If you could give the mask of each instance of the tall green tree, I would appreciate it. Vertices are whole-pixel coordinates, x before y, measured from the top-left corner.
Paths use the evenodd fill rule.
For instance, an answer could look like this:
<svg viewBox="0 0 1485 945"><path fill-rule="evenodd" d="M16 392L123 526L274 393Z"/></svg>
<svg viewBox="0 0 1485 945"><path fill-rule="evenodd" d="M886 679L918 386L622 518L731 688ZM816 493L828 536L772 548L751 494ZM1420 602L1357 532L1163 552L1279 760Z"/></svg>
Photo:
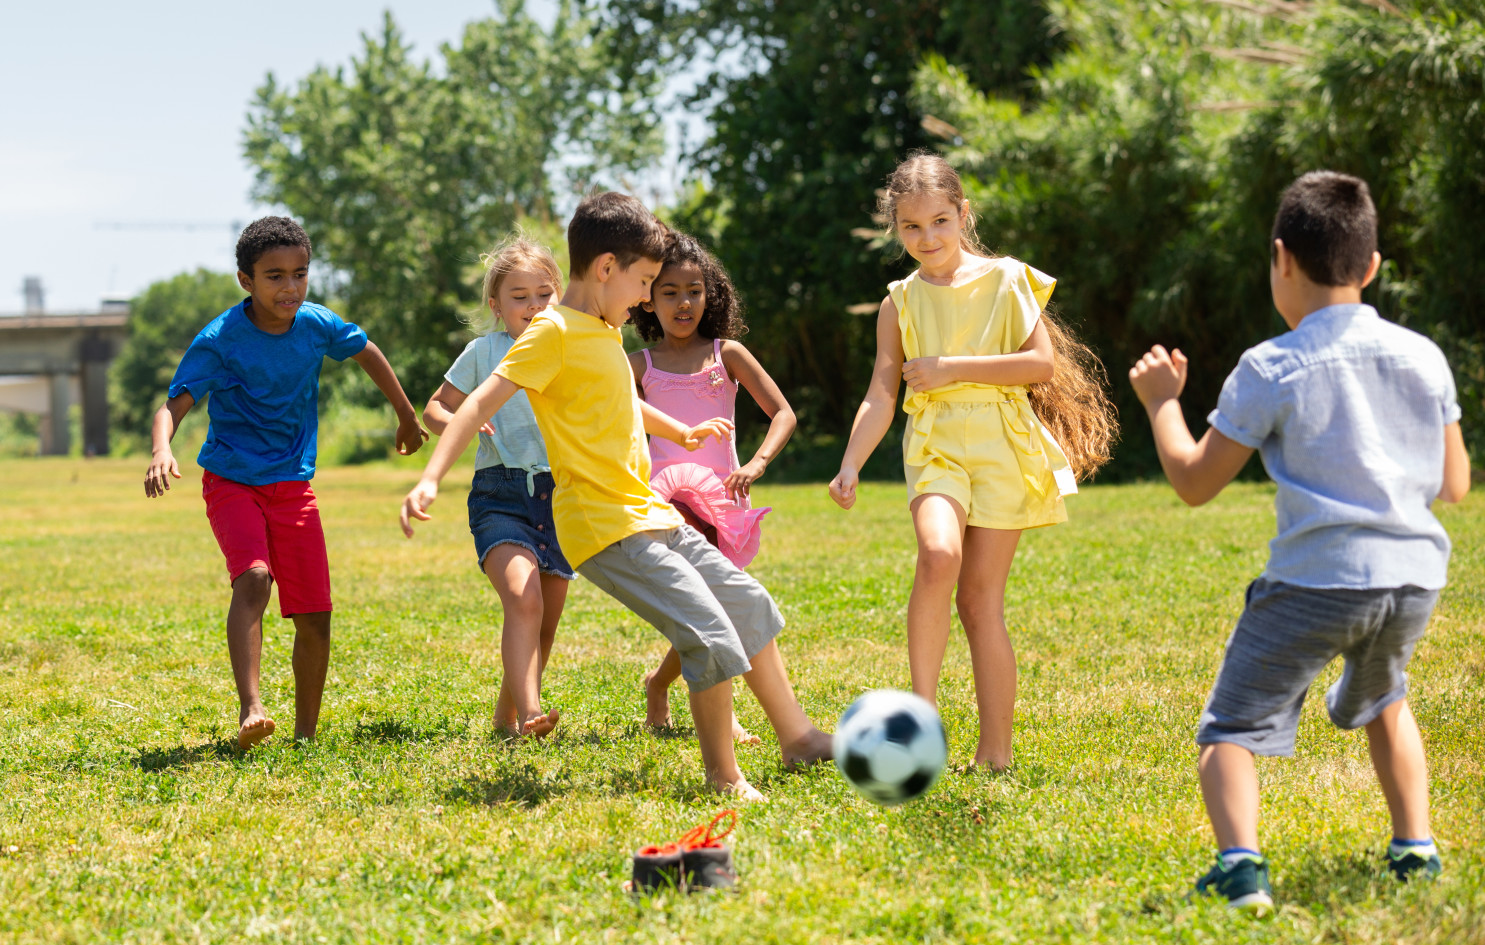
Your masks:
<svg viewBox="0 0 1485 945"><path fill-rule="evenodd" d="M874 310L889 282L907 271L854 234L871 223L876 190L907 151L931 142L921 125L923 114L909 99L914 70L925 54L938 52L962 64L980 85L1013 96L1035 93L1026 71L1049 61L1059 42L1043 3L1016 0L609 0L627 50L638 70L714 64L684 106L710 121L711 134L687 155L703 185L675 213L676 222L708 239L741 290L752 329L746 341L788 393L806 431L844 432L865 388L874 346L873 319L846 311L852 304Z"/></svg>
<svg viewBox="0 0 1485 945"><path fill-rule="evenodd" d="M128 337L110 368L110 406L114 428L126 443L147 444L153 414L163 401L176 366L197 333L215 317L241 300L244 295L234 276L200 269L151 284L131 305Z"/></svg>
<svg viewBox="0 0 1485 945"><path fill-rule="evenodd" d="M1350 3L1203 2L1188 0L1069 0L1056 10L1070 47L1036 77L1038 92L1028 102L987 93L944 58L929 59L919 73L913 101L947 122L944 151L963 172L993 248L1025 257L1062 278L1056 301L1103 357L1114 377L1153 341L1180 345L1193 360L1186 405L1197 428L1241 350L1285 329L1268 298L1268 235L1280 191L1303 171L1327 167L1367 178L1379 207L1384 276L1366 295L1385 315L1436 336L1453 356L1468 423L1479 431L1485 418L1485 362L1480 358L1485 287L1485 158L1481 155L1485 39L1478 0ZM1115 383L1127 437L1112 472L1130 476L1155 469L1153 447L1127 384Z"/></svg>
<svg viewBox="0 0 1485 945"><path fill-rule="evenodd" d="M433 389L462 342L457 315L478 305L477 255L527 216L549 222L554 202L599 180L645 165L659 154L663 142L650 104L661 77L627 75L613 56L609 33L572 0L561 0L554 25L546 30L529 15L522 0L497 0L496 16L468 24L459 45L442 45L439 65L415 60L389 13L379 36L366 36L362 53L346 67L320 68L289 87L269 75L250 107L244 152L257 171L255 197L287 208L307 229L333 276L325 290L386 350L414 401ZM333 382L374 391L352 371Z"/></svg>

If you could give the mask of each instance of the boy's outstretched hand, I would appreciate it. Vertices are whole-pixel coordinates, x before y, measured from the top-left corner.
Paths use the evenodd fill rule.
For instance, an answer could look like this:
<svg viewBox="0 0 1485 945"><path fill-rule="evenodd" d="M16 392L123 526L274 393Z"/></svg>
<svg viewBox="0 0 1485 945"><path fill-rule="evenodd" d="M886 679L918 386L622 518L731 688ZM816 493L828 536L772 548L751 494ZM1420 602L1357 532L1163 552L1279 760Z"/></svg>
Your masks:
<svg viewBox="0 0 1485 945"><path fill-rule="evenodd" d="M1148 409L1153 404L1179 398L1187 378L1188 358L1178 349L1168 352L1163 346L1156 344L1130 369L1129 380L1140 400Z"/></svg>
<svg viewBox="0 0 1485 945"><path fill-rule="evenodd" d="M415 454L430 437L415 415L400 419L396 437L396 445L399 454L406 455Z"/></svg>
<svg viewBox="0 0 1485 945"><path fill-rule="evenodd" d="M406 537L411 538L414 534L411 519L426 521L432 518L426 511L437 498L438 484L421 480L409 493L403 501L400 512L400 525Z"/></svg>
<svg viewBox="0 0 1485 945"><path fill-rule="evenodd" d="M144 484L147 497L155 497L164 496L170 489L169 478L182 479L178 464L170 449L153 453Z"/></svg>
<svg viewBox="0 0 1485 945"><path fill-rule="evenodd" d="M700 448L707 436L713 436L720 440L727 440L731 438L735 426L731 421L724 418L713 418L686 430L682 444L689 452Z"/></svg>

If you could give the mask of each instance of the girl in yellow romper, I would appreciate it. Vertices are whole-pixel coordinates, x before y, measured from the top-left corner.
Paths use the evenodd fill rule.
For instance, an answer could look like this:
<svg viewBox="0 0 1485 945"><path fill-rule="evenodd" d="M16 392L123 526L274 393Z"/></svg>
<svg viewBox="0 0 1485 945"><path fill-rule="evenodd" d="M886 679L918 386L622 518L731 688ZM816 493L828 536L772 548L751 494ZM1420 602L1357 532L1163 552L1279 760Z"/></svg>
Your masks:
<svg viewBox="0 0 1485 945"><path fill-rule="evenodd" d="M910 386L903 406L910 418L903 442L904 469L919 550L906 627L913 690L934 703L950 626L950 602L955 603L969 642L980 728L973 764L999 770L1009 764L1016 679L1015 657L1004 621L1004 591L1021 530L1066 521L1063 496L1106 460L1115 424L1091 354L1043 313L1056 280L1011 257L990 257L974 237L973 218L956 172L938 156L918 153L896 168L882 196L882 217L920 268L891 287L877 318L878 351L870 388L855 420L839 473L829 486L833 500L848 510L854 503L860 468L891 425L900 382Z"/></svg>

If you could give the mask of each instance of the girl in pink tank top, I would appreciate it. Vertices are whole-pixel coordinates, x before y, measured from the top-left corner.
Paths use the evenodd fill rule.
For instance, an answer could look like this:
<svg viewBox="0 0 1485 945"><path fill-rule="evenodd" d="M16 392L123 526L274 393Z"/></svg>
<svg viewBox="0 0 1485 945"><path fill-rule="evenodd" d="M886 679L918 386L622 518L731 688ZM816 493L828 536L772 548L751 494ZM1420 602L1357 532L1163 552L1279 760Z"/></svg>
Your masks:
<svg viewBox="0 0 1485 945"><path fill-rule="evenodd" d="M749 489L788 440L796 426L795 415L777 385L737 338L747 330L735 290L721 264L694 237L672 230L660 273L652 285L652 300L631 310L631 324L652 347L629 356L641 398L687 426L716 418L734 419L737 388L742 385L770 418L768 433L747 464L740 464L734 441L709 438L700 449L689 452L660 438L650 437L651 485L734 564L745 568L757 553L761 535L759 521L769 510L752 508ZM659 668L645 677L648 726L669 726L668 687L679 675L680 661L672 648ZM734 735L741 740L754 740L734 720Z"/></svg>

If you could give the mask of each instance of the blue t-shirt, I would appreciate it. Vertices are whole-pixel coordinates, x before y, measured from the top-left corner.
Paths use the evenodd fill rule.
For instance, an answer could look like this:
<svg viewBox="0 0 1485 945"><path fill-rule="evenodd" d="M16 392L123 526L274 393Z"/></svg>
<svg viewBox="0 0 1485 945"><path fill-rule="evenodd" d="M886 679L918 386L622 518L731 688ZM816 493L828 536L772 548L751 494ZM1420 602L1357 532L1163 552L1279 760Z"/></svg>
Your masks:
<svg viewBox="0 0 1485 945"><path fill-rule="evenodd" d="M1311 588L1443 588L1451 543L1430 507L1443 485L1444 429L1462 416L1450 369L1440 349L1426 337L1385 320L1370 306L1344 303L1308 314L1295 329L1248 350L1225 382L1217 406L1208 419L1213 428L1233 441L1260 450L1265 468L1277 484L1276 507L1278 529L1264 577Z"/></svg>
<svg viewBox="0 0 1485 945"><path fill-rule="evenodd" d="M480 432L476 461L476 470L499 465L526 470L528 474L528 492L534 496L534 472L550 472L546 449L524 388L516 392L490 420L495 432L493 436ZM445 375L448 382L467 396L491 375L515 342L506 331L496 331L475 339L469 343Z"/></svg>
<svg viewBox="0 0 1485 945"><path fill-rule="evenodd" d="M364 332L321 305L307 302L300 306L289 330L277 336L260 330L245 314L246 299L214 319L196 336L177 368L167 393L171 398L186 390L198 401L208 396L209 433L197 459L201 467L224 478L252 486L282 481L307 481L315 475L318 379L324 356L340 361L359 353L368 343Z"/></svg>

